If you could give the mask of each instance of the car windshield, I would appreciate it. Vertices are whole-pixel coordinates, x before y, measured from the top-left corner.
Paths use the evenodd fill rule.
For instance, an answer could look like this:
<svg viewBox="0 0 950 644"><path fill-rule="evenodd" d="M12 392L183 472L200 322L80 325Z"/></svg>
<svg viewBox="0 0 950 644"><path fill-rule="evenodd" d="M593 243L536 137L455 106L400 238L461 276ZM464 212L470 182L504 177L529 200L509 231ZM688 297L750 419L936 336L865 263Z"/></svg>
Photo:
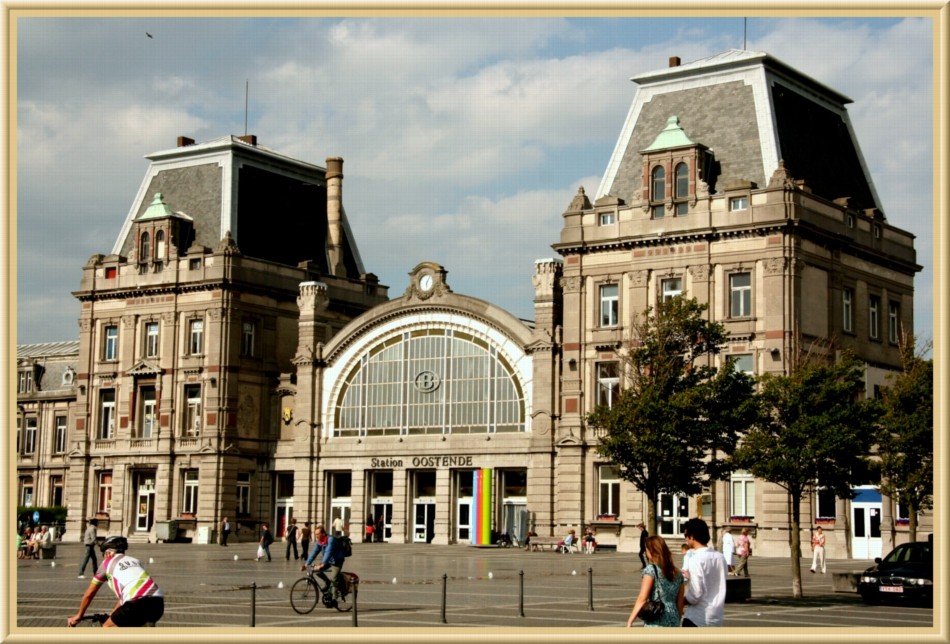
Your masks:
<svg viewBox="0 0 950 644"><path fill-rule="evenodd" d="M881 562L894 564L914 562L930 561L931 553L929 545L924 543L914 543L910 544L905 544L896 548Z"/></svg>

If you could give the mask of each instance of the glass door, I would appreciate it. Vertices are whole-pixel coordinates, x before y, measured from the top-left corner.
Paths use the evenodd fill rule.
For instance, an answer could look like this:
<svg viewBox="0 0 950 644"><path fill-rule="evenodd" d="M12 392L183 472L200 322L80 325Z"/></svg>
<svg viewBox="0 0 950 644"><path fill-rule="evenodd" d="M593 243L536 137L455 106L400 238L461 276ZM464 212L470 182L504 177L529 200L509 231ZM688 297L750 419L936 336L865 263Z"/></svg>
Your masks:
<svg viewBox="0 0 950 644"><path fill-rule="evenodd" d="M147 532L151 530L153 524L154 518L155 482L154 476L150 474L148 475L139 475L139 483L137 491L136 532Z"/></svg>
<svg viewBox="0 0 950 644"><path fill-rule="evenodd" d="M415 502L414 507L414 515L413 538L413 543L430 543L434 535L434 522L436 505L433 503Z"/></svg>
<svg viewBox="0 0 950 644"><path fill-rule="evenodd" d="M668 537L679 537L683 534L680 525L689 518L688 496L679 495L672 495L663 493L660 496L658 505L659 509L657 520L659 534Z"/></svg>

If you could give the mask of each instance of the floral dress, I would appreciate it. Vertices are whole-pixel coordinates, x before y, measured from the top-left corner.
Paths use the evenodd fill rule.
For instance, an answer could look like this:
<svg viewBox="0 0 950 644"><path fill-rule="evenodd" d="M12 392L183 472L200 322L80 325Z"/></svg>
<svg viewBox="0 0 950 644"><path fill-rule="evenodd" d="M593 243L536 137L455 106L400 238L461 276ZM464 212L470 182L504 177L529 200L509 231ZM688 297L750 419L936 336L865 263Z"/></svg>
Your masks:
<svg viewBox="0 0 950 644"><path fill-rule="evenodd" d="M681 618L678 612L676 604L681 585L686 581L679 569L672 581L665 578L655 564L649 564L642 574L652 576L655 585L651 591L651 599L656 598L663 602L665 610L663 616L652 622L644 622L644 627L679 627L681 623Z"/></svg>

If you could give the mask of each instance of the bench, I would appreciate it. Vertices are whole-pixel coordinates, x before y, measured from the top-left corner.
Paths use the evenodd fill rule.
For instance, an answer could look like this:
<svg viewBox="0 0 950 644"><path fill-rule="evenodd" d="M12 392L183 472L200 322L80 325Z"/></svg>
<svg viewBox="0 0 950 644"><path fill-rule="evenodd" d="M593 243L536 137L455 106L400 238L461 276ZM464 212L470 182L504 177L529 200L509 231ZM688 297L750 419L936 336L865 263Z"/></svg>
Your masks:
<svg viewBox="0 0 950 644"><path fill-rule="evenodd" d="M751 598L751 578L747 577L727 577L726 582L726 590L725 603L741 603L745 602Z"/></svg>
<svg viewBox="0 0 950 644"><path fill-rule="evenodd" d="M39 559L44 560L51 560L56 558L56 544L51 544L46 547L41 548L38 550L39 554Z"/></svg>
<svg viewBox="0 0 950 644"><path fill-rule="evenodd" d="M562 539L557 537L550 537L532 536L527 547L530 550L535 550L540 551L545 548L552 549L552 550L557 548Z"/></svg>

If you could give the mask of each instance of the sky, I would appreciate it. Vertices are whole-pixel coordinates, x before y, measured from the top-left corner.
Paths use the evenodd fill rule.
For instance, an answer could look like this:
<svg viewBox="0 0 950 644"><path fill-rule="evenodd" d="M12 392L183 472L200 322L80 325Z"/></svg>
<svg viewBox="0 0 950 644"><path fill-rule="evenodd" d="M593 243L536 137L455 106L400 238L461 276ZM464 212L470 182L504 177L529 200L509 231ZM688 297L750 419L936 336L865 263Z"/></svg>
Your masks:
<svg viewBox="0 0 950 644"><path fill-rule="evenodd" d="M923 340L933 338L933 23L929 17L847 18L780 17L722 18L466 18L462 17L236 18L93 17L16 18L16 198L16 344L78 340L79 303L70 293L79 287L82 266L92 254L110 253L148 166L146 154L172 148L180 134L202 142L232 134L255 134L262 146L323 167L328 156L344 157L343 203L365 265L397 298L408 284L408 272L421 261L436 261L446 267L453 291L485 299L523 318L532 318L534 260L555 257L564 212L580 185L594 197L635 94L632 76L665 68L671 55L688 62L734 48L764 51L854 100L847 108L888 222L915 234L918 263L925 267L915 280L915 334Z"/></svg>

